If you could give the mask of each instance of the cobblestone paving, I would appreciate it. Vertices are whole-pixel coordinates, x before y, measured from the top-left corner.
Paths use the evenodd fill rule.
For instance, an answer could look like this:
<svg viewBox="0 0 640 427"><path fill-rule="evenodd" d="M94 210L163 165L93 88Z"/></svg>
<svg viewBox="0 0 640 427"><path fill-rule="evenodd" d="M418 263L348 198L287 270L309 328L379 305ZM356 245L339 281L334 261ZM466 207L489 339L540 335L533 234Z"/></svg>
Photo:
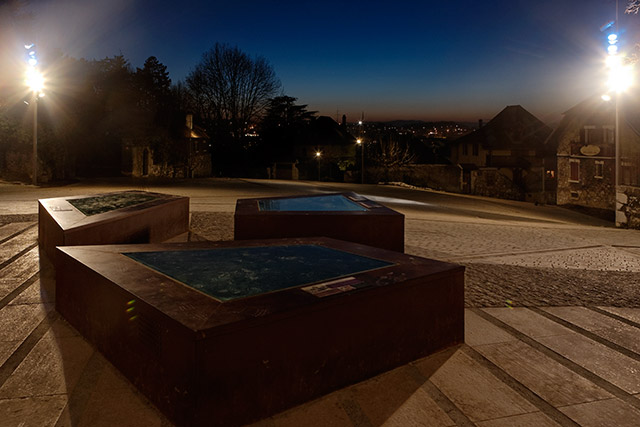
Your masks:
<svg viewBox="0 0 640 427"><path fill-rule="evenodd" d="M509 225L431 221L406 219L406 253L462 264L466 266L465 283L466 307L476 307L598 305L621 307L640 307L640 232L598 227L563 226L543 224ZM192 230L210 240L232 240L233 214L225 212L194 212L191 220Z"/></svg>

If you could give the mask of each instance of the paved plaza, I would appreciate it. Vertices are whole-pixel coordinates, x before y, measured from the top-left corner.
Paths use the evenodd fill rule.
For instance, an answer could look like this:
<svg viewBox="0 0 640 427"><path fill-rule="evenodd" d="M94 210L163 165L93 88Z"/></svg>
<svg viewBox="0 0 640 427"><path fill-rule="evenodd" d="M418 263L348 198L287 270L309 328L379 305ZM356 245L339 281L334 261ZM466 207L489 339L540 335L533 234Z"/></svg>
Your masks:
<svg viewBox="0 0 640 427"><path fill-rule="evenodd" d="M213 179L167 183L123 180L107 182L93 181L46 188L0 182L0 426L173 426L112 365L54 311L55 286L49 261L39 256L37 241L37 199L88 194L130 189L154 191L191 197L191 231L210 240L230 240L233 236L233 215L236 199L342 191L354 191L405 214L405 249L406 253L465 265L465 343L332 393L259 422L256 426L576 426L640 426L640 231L614 229L606 222L553 206L544 206L391 186L255 180Z"/></svg>

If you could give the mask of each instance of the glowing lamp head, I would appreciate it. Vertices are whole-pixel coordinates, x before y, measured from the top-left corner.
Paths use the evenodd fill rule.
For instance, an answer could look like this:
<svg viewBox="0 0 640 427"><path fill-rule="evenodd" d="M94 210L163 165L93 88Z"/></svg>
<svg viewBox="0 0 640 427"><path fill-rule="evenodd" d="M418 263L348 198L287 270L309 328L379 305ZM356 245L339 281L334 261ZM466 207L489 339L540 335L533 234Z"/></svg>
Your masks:
<svg viewBox="0 0 640 427"><path fill-rule="evenodd" d="M610 69L609 75L609 79L607 83L610 90L614 91L618 93L623 92L631 86L633 82L633 76L632 69L630 65L622 65Z"/></svg>
<svg viewBox="0 0 640 427"><path fill-rule="evenodd" d="M611 96L607 94L603 94L601 97L602 100L606 102L608 102L612 100Z"/></svg>
<svg viewBox="0 0 640 427"><path fill-rule="evenodd" d="M610 44L614 44L617 43L618 39L618 38L617 34L613 33L611 34L609 34L607 38Z"/></svg>
<svg viewBox="0 0 640 427"><path fill-rule="evenodd" d="M44 78L34 67L28 67L25 82L30 89L34 92L41 92L44 87Z"/></svg>
<svg viewBox="0 0 640 427"><path fill-rule="evenodd" d="M618 46L616 45L609 45L607 49L608 53L611 55L616 55L618 52Z"/></svg>
<svg viewBox="0 0 640 427"><path fill-rule="evenodd" d="M316 151L315 156L317 157L315 158L320 158L321 154L321 153L320 151Z"/></svg>
<svg viewBox="0 0 640 427"><path fill-rule="evenodd" d="M361 139L357 139L356 142L357 144L361 144L362 142L362 140Z"/></svg>

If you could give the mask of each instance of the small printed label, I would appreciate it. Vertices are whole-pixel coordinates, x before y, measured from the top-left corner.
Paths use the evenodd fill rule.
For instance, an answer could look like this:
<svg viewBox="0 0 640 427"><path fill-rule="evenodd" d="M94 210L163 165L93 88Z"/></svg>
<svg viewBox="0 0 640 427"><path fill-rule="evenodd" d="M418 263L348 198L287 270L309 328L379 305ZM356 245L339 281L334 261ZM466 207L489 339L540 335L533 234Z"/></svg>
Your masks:
<svg viewBox="0 0 640 427"><path fill-rule="evenodd" d="M369 201L367 202L358 202L367 209L378 208L382 206L374 202Z"/></svg>
<svg viewBox="0 0 640 427"><path fill-rule="evenodd" d="M343 278L318 284L302 287L302 290L319 298L354 290L368 286L361 280L359 280L354 277Z"/></svg>

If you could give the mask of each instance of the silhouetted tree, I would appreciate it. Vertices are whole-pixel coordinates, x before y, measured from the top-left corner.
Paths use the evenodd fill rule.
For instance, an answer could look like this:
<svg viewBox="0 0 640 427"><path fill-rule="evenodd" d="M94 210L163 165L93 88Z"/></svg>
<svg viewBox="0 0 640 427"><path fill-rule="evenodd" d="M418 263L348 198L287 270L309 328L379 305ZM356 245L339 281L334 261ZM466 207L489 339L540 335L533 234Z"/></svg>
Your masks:
<svg viewBox="0 0 640 427"><path fill-rule="evenodd" d="M268 101L281 86L272 67L267 60L261 57L252 58L238 48L217 43L213 48L204 53L201 60L187 77L186 81L197 115L204 120L205 127L214 138L214 160L220 166L231 165L235 162L244 163L249 140L244 138L248 129L256 124L268 105Z"/></svg>
<svg viewBox="0 0 640 427"><path fill-rule="evenodd" d="M272 162L277 160L284 161L290 161L294 160L294 147L296 142L301 143L305 138L309 128L309 124L314 118L316 112L307 110L307 105L299 105L295 104L296 98L284 95L270 99L263 119L260 126L260 131L261 141L259 158L265 161Z"/></svg>

